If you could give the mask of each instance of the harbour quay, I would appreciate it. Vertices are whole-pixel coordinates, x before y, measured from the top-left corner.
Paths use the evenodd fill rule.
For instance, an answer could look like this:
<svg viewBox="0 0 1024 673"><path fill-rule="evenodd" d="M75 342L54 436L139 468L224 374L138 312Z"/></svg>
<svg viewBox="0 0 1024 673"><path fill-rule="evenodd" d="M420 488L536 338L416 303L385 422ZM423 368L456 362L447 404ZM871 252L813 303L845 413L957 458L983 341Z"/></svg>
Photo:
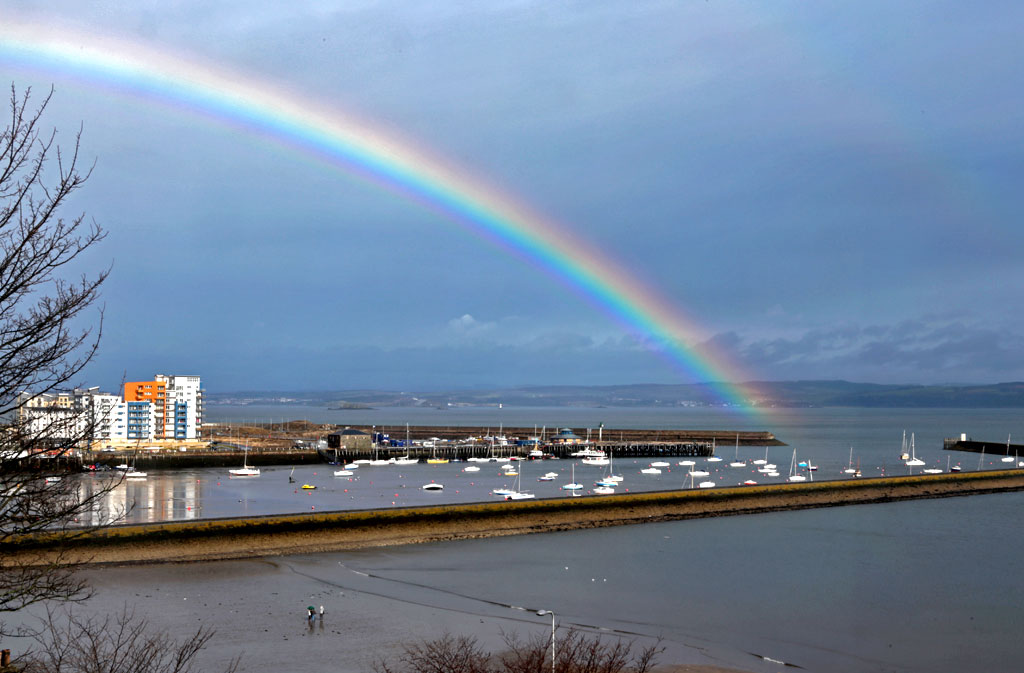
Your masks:
<svg viewBox="0 0 1024 673"><path fill-rule="evenodd" d="M530 427L402 426L395 428L379 426L349 426L328 434L325 457L342 462L364 459L385 460L401 457L428 459L466 460L470 458L503 457L517 456L527 458L569 458L587 451L601 453L618 458L649 457L709 457L722 447L745 446L786 446L768 431L618 429L598 428L557 428L553 430Z"/></svg>
<svg viewBox="0 0 1024 673"><path fill-rule="evenodd" d="M335 426L292 421L287 423L204 424L204 441L190 443L187 447L161 446L120 446L115 450L74 452L68 457L85 465L95 464L110 467L132 460L142 469L170 469L200 467L231 467L246 460L255 465L296 465L320 463L346 463L358 460L387 460L400 458L461 460L490 457L553 458L567 459L583 451L602 452L615 458L666 457L706 457L738 445L746 447L785 446L773 433L765 431L615 429L601 428L566 428L439 426Z"/></svg>
<svg viewBox="0 0 1024 673"><path fill-rule="evenodd" d="M966 434L962 434L958 437L943 439L943 446L944 450L960 451L998 455L1011 456L1024 455L1024 445L1010 443L1010 437L1004 442L978 441L974 440Z"/></svg>

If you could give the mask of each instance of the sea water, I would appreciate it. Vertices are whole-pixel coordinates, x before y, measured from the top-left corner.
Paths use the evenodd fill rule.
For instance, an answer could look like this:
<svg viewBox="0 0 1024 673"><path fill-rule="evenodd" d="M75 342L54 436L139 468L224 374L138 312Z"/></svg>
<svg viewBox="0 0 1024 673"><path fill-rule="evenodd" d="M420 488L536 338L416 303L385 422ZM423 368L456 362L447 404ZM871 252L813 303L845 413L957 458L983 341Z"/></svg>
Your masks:
<svg viewBox="0 0 1024 673"><path fill-rule="evenodd" d="M959 466L964 470L999 469L1013 466L1000 460L1003 456L943 451L942 439L964 433L994 442L1013 433L1024 439L1024 416L1015 410L780 409L753 415L728 409L704 408L568 408L463 408L447 411L411 408L343 412L281 405L274 407L211 407L209 417L226 422L242 410L252 413L247 422L305 419L320 422L341 414L354 425L376 425L401 436L406 418L414 425L443 424L485 427L520 426L594 428L604 422L604 437L614 439L615 428L738 430L768 430L787 446L761 447L726 445L716 447L722 462L697 461L710 475L697 481L713 480L718 487L737 486L750 479L762 484L786 482L792 464L808 461L819 468L815 472L793 469L813 480L850 479L843 471L853 465L866 477L918 474L924 468L908 468L899 457L905 440L914 439L917 454L931 470ZM263 466L260 477L233 478L226 468L151 470L146 480L124 482L103 498L103 504L80 523L99 523L125 512L122 520L132 523L258 515L494 501L494 489L516 487L516 477L507 476L497 463L452 463L439 465L361 466L349 477L334 477L339 465ZM561 487L574 480L585 485L586 496L606 469L570 460L520 462L519 488L542 498L569 497ZM641 474L653 459L615 460L614 471L625 478L617 492L692 489L694 480L676 458L659 474ZM778 478L759 474L752 461L766 457L778 467ZM103 473L81 479L86 492L103 488L106 483ZM552 470L559 475L554 481L539 482L538 477ZM443 491L424 491L422 487L430 482L444 485ZM747 463L745 468L728 467L735 456ZM465 472L468 465L480 467L480 472Z"/></svg>
<svg viewBox="0 0 1024 673"><path fill-rule="evenodd" d="M503 632L546 633L551 619L534 614L539 609L554 611L560 634L568 627L649 644L660 638L666 663L708 663L751 671L778 671L797 666L813 671L954 673L965 670L1017 671L1024 652L1016 627L1024 592L1016 566L1024 551L1019 520L1024 493L1008 493L660 523L656 524L199 565L97 569L88 572L99 593L85 608L104 613L125 602L143 611L155 627L182 634L202 623L217 627L218 635L202 659L206 671L234 655L243 655L243 669L367 671L376 656L393 656L402 644L448 632L474 634L493 650ZM907 471L898 457L903 431L914 432L918 457L945 467L945 454L968 469L1004 467L997 458L941 451L941 439L965 432L977 439L996 440L1010 433L1024 437L1024 420L1016 410L796 410L745 421L720 411L602 410L556 410L559 425L582 427L607 419L604 426L770 430L791 446L771 449L774 462L795 450L835 478L848 463L851 444L863 470ZM285 509L297 494L283 486L286 469L246 482L220 481L231 497L204 496L203 503L229 501L264 510ZM390 500L367 470L356 485L367 487L362 502ZM304 609L308 603L327 606L326 625L307 626ZM444 466L413 465L417 483L441 468L454 480L459 464ZM527 425L527 419L511 415L508 425ZM755 448L740 449L741 458L753 459ZM176 488L183 498L187 488L184 478Z"/></svg>

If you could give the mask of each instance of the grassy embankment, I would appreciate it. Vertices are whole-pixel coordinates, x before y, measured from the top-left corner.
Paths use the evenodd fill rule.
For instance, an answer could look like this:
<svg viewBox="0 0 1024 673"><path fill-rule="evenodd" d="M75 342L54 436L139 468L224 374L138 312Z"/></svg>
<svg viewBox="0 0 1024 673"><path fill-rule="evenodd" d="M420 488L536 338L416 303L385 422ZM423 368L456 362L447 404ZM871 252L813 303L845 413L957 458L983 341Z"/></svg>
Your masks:
<svg viewBox="0 0 1024 673"><path fill-rule="evenodd" d="M83 534L70 539L55 535L24 538L9 546L4 555L13 558L19 548L33 557L49 548L63 550L83 562L102 563L192 561L343 550L367 547L555 531L716 516L1024 490L1024 470L997 471L695 490L689 490L441 506L346 511L117 526Z"/></svg>

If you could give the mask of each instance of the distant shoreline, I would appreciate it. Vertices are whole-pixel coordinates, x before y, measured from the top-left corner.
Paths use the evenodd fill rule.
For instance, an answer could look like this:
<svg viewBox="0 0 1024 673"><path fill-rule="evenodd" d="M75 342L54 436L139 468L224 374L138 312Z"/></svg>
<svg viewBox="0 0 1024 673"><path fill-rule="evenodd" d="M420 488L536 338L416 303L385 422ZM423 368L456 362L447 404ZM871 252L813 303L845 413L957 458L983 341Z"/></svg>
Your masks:
<svg viewBox="0 0 1024 673"><path fill-rule="evenodd" d="M7 556L23 555L45 558L48 545L80 563L97 564L178 562L250 558L300 553L309 553L581 529L708 517L979 494L1024 490L1024 469L933 475L924 475L701 490L689 490L486 503L187 521L111 527L70 540L30 538L8 546Z"/></svg>

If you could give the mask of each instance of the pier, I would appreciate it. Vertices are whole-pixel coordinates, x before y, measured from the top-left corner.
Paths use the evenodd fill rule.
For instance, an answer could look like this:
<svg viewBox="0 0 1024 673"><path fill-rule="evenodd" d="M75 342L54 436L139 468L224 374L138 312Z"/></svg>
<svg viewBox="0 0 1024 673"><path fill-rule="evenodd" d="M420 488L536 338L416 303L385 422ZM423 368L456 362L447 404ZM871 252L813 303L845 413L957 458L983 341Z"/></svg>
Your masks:
<svg viewBox="0 0 1024 673"><path fill-rule="evenodd" d="M765 431L570 428L580 441L576 443L558 443L557 434L566 428L439 426L321 426L298 420L285 424L213 425L205 428L210 441L184 447L119 447L114 451L76 451L67 453L65 469L76 472L83 465L99 464L109 467L132 460L139 469L171 469L201 467L236 467L245 459L256 466L346 463L358 460L386 460L401 458L463 460L488 457L529 458L531 451L539 450L545 457L567 459L582 449L599 450L615 459L689 457L705 457L730 452L738 444L744 447L786 446L773 433ZM325 447L319 440L328 436L332 429L360 431L354 436L344 437L337 447Z"/></svg>
<svg viewBox="0 0 1024 673"><path fill-rule="evenodd" d="M963 433L959 438L945 438L943 442L944 450L962 451L976 453L983 453L995 455L1019 455L1024 456L1024 445L1014 444L1009 443L1009 439L1005 442L997 442L975 441Z"/></svg>

